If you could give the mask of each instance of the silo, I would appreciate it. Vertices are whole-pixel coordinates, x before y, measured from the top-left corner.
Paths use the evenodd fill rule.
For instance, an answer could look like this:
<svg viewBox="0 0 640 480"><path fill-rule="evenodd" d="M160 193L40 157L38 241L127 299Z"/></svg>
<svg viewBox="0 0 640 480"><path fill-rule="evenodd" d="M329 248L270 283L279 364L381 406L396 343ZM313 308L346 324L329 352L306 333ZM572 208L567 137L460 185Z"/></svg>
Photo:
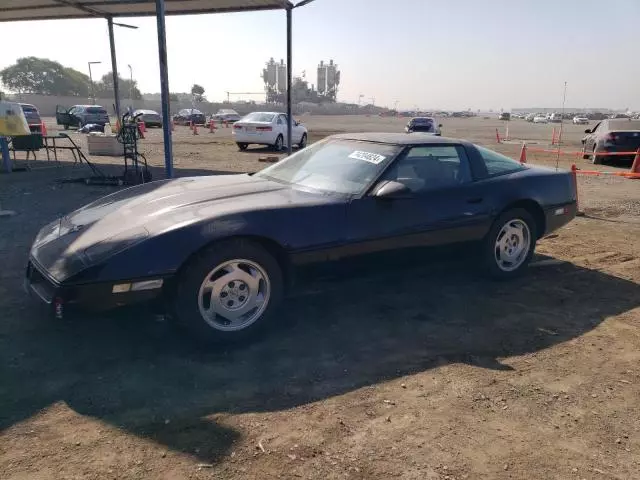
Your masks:
<svg viewBox="0 0 640 480"><path fill-rule="evenodd" d="M275 88L277 81L277 64L272 57L268 63L267 61L266 68L266 77L265 82L268 88L271 89Z"/></svg>
<svg viewBox="0 0 640 480"><path fill-rule="evenodd" d="M327 76L327 67L322 60L317 68L317 90L319 94L323 94L326 92Z"/></svg>
<svg viewBox="0 0 640 480"><path fill-rule="evenodd" d="M285 63L284 65L284 60L281 60L280 64L277 65L277 83L278 93L282 93L286 92L287 86L287 67Z"/></svg>

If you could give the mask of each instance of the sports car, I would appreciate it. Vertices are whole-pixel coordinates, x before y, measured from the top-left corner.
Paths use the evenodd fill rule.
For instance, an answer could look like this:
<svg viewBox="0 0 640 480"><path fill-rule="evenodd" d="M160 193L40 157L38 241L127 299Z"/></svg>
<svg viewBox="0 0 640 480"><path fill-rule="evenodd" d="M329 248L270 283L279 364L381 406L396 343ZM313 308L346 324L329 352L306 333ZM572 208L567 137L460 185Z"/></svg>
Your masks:
<svg viewBox="0 0 640 480"><path fill-rule="evenodd" d="M476 242L486 272L497 278L510 278L523 272L532 257L537 240L569 222L576 214L576 188L571 173L525 165L470 142L425 134L367 133L334 135L312 145L255 174L205 176L159 181L125 189L96 201L45 226L35 238L28 261L25 285L61 318L72 307L109 308L156 299L167 305L174 317L201 339L227 342L244 338L268 327L297 270L318 262L332 262L365 255L374 256L394 249L410 254L420 248L462 242Z"/></svg>

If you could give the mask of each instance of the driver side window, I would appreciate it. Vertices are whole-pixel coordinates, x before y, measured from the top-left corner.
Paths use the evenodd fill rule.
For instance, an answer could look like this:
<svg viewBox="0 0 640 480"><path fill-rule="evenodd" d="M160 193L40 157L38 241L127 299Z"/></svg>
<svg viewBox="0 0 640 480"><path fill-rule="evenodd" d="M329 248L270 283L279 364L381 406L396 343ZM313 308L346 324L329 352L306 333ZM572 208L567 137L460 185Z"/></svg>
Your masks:
<svg viewBox="0 0 640 480"><path fill-rule="evenodd" d="M277 120L277 124L280 125L284 125L287 123L285 115L279 115Z"/></svg>
<svg viewBox="0 0 640 480"><path fill-rule="evenodd" d="M412 147L403 157L398 159L384 175L383 179L395 181L402 183L415 193L450 187L470 182L471 178L467 157L463 147L459 145L450 145L436 146L425 145Z"/></svg>

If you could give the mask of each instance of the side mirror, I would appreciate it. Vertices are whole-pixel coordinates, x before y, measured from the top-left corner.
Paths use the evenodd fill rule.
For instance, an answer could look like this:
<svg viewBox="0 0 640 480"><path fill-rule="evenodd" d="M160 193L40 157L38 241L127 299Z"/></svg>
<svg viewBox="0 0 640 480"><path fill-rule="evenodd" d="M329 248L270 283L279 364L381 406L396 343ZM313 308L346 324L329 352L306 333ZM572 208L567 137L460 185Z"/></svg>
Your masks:
<svg viewBox="0 0 640 480"><path fill-rule="evenodd" d="M444 126L441 124L439 124L438 127L441 128Z"/></svg>
<svg viewBox="0 0 640 480"><path fill-rule="evenodd" d="M583 132L587 134L589 134L593 132L589 129L587 129Z"/></svg>
<svg viewBox="0 0 640 480"><path fill-rule="evenodd" d="M412 196L412 192L405 184L395 181L386 181L377 187L373 196L377 198L386 199L393 199L408 198Z"/></svg>

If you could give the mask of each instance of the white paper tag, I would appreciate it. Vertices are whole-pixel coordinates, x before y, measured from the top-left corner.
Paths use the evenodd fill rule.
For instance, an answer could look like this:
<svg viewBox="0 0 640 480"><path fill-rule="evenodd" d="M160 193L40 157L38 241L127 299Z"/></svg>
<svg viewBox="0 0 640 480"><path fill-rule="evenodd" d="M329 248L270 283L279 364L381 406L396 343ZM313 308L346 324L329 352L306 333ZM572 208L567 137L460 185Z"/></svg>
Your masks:
<svg viewBox="0 0 640 480"><path fill-rule="evenodd" d="M361 160L366 161L370 163L377 164L381 163L386 157L385 156L374 153L362 151L355 151L349 155L349 158L352 158Z"/></svg>

